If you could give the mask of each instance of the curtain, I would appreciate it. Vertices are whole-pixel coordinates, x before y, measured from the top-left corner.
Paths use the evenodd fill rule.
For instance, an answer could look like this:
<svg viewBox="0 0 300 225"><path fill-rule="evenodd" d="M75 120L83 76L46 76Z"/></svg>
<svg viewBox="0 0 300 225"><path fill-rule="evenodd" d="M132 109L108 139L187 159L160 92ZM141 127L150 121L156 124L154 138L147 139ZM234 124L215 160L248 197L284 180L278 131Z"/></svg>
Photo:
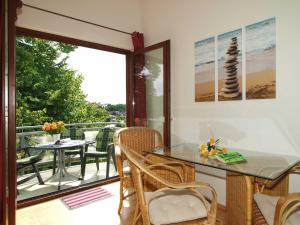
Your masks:
<svg viewBox="0 0 300 225"><path fill-rule="evenodd" d="M144 75L143 74L143 70L145 65L145 61L144 54L136 54L134 57L134 91L134 125L137 126L147 126L147 122L146 101L146 79ZM132 40L134 48L134 51L144 48L144 37L142 33L137 32L133 32L132 35Z"/></svg>

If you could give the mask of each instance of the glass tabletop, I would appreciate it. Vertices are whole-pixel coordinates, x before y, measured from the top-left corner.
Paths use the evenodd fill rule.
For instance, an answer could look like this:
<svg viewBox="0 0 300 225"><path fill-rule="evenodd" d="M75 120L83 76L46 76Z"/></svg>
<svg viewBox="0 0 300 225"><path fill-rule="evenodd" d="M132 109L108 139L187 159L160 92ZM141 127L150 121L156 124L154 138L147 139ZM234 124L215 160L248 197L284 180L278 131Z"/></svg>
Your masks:
<svg viewBox="0 0 300 225"><path fill-rule="evenodd" d="M231 151L237 151L247 158L247 161L236 163L230 164L226 164L222 162L215 158L207 157L202 157L200 154L199 146L195 144L186 144L173 145L170 149L166 148L158 148L153 152L148 152L150 153L171 158L205 166L212 167L214 168L251 176L270 180L274 180L282 175L298 163L300 162L300 157L296 156L292 156L260 152L250 151L239 149L228 149Z"/></svg>
<svg viewBox="0 0 300 225"><path fill-rule="evenodd" d="M63 149L67 148L78 147L82 146L86 144L88 144L91 142L87 142L84 140L68 140L70 141L63 142L59 144L50 143L44 144L39 144L34 146L34 148L41 149Z"/></svg>

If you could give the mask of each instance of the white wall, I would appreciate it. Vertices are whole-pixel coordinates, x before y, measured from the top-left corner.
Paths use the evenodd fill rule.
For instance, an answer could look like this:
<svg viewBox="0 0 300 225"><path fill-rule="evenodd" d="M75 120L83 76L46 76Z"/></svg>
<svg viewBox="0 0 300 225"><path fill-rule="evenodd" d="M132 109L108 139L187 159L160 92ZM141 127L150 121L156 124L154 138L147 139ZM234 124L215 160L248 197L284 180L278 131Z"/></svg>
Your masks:
<svg viewBox="0 0 300 225"><path fill-rule="evenodd" d="M141 32L141 27L140 0L91 0L86 1L78 0L53 0L49 1L43 0L23 0L24 3L59 13L85 20L128 32L139 31ZM86 24L43 12L23 6L22 11L18 18L17 23L18 26L51 33L103 44L126 49L133 49L130 35L119 33L105 29Z"/></svg>
<svg viewBox="0 0 300 225"><path fill-rule="evenodd" d="M222 137L225 145L253 150L289 154L300 154L300 101L300 69L299 65L300 61L299 53L300 49L300 16L299 12L300 6L300 0L251 0L228 0L224 1L198 0L183 1L179 0L143 0L143 28L145 35L146 46L167 39L171 39L171 101L172 111L172 143L185 142L199 143L209 137L209 129L217 137ZM276 16L277 30L277 98L273 100L255 100L228 102L194 103L194 42L257 22ZM225 180L198 174L198 179L203 179L214 184L218 192L220 202L225 204ZM300 186L292 179L292 191L296 190L300 191Z"/></svg>

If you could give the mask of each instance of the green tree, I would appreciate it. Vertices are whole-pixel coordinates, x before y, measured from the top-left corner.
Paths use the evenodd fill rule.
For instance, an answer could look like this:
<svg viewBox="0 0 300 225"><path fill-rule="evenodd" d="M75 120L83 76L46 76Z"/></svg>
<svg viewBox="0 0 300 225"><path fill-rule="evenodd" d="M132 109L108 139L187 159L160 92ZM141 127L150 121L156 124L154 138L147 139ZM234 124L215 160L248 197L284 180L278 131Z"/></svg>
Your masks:
<svg viewBox="0 0 300 225"><path fill-rule="evenodd" d="M107 111L112 112L117 111L115 112L125 113L126 107L126 105L124 104L117 104L113 105L111 104L107 104L105 108L106 108Z"/></svg>
<svg viewBox="0 0 300 225"><path fill-rule="evenodd" d="M86 101L86 95L81 91L81 85L84 77L68 67L66 61L68 58L68 54L76 49L76 46L24 36L17 37L16 54L16 67L17 107L16 111L17 117L17 126L32 125L42 124L46 121L52 121L61 120L66 123L87 122L104 121L108 118L108 114L105 109L98 107Z"/></svg>

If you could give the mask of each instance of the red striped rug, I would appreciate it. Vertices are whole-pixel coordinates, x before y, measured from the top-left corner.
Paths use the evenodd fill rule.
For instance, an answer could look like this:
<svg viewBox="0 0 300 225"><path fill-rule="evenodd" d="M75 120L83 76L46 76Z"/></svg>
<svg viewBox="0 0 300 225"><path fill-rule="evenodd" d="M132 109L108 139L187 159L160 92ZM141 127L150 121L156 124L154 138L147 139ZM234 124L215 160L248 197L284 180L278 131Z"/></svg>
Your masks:
<svg viewBox="0 0 300 225"><path fill-rule="evenodd" d="M103 188L102 188L99 187L95 188L84 191L74 194L67 196L62 198L63 202L71 209L77 208L77 207L88 204L92 202L106 198L112 196L112 194Z"/></svg>

